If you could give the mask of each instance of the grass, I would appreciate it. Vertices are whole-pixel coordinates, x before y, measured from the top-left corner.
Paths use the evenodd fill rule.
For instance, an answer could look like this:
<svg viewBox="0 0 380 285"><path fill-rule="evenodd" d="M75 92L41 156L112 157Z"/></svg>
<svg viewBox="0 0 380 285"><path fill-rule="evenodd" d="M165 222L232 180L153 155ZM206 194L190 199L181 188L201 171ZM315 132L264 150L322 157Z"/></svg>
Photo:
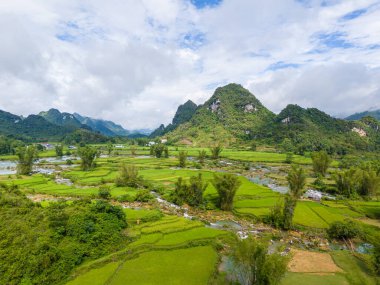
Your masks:
<svg viewBox="0 0 380 285"><path fill-rule="evenodd" d="M371 273L367 265L361 260L355 256L346 251L340 251L338 252L334 252L331 254L335 263L345 271L345 276L350 284L355 285L373 285L377 284L376 279ZM379 278L377 281L380 281Z"/></svg>
<svg viewBox="0 0 380 285"><path fill-rule="evenodd" d="M150 221L159 220L162 216L162 212L158 209L151 209L153 210L145 209L132 209L126 208L122 210L125 212L127 219L128 222L132 222L137 223L137 221L146 222Z"/></svg>
<svg viewBox="0 0 380 285"><path fill-rule="evenodd" d="M199 227L199 228L190 229L190 230L173 233L164 235L164 237L155 245L164 246L169 246L177 244L181 244L196 240L208 239L212 239L219 236L225 235L228 233L227 232L219 230L208 228L203 227Z"/></svg>
<svg viewBox="0 0 380 285"><path fill-rule="evenodd" d="M143 284L149 284L156 285L165 284L180 285L184 284L191 285L207 284L210 277L214 271L217 260L217 254L211 246L204 246L192 248L167 251L153 251L141 254L138 258L127 260L120 269L110 281L109 285L117 285L132 284L136 285ZM91 283L81 283L84 284L93 284Z"/></svg>
<svg viewBox="0 0 380 285"><path fill-rule="evenodd" d="M100 268L93 269L81 275L74 280L67 283L65 284L70 285L80 285L84 284L95 285L102 285L106 284L107 280L113 275L120 263L118 262L112 262Z"/></svg>
<svg viewBox="0 0 380 285"><path fill-rule="evenodd" d="M316 274L300 273L296 273L288 272L280 284L283 285L292 285L296 284L309 285L347 285L349 284L343 274Z"/></svg>

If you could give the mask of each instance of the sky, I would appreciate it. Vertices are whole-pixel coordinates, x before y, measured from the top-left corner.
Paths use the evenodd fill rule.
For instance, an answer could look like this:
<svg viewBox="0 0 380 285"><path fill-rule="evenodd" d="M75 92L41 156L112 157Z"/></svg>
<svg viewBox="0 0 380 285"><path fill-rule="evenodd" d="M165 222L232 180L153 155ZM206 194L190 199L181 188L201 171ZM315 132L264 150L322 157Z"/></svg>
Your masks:
<svg viewBox="0 0 380 285"><path fill-rule="evenodd" d="M128 129L155 128L162 123L169 124L178 106L190 99L199 104L204 103L213 93L216 88L234 82L246 87L269 109L277 113L289 104L297 104L303 107L316 107L336 117L343 117L359 111L380 109L380 1L367 0L119 0L14 0L0 2L0 109L19 115L26 115L54 108L67 112L77 112L83 115L115 121Z"/></svg>

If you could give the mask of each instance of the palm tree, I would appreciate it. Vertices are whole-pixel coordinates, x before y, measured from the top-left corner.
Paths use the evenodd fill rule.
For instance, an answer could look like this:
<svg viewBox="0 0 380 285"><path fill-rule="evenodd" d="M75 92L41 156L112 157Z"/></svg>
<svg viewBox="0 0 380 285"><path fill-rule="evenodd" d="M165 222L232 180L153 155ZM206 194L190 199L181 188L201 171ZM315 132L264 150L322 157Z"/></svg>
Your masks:
<svg viewBox="0 0 380 285"><path fill-rule="evenodd" d="M306 176L303 168L292 165L291 169L288 174L287 178L288 184L289 182L290 195L297 199L302 195L306 182Z"/></svg>

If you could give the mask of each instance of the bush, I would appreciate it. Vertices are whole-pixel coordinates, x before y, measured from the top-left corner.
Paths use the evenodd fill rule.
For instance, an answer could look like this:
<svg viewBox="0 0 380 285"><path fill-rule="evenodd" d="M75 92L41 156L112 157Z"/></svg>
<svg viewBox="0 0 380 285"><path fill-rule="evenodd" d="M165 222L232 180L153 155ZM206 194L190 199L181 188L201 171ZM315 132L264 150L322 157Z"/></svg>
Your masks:
<svg viewBox="0 0 380 285"><path fill-rule="evenodd" d="M220 145L210 148L211 154L211 158L213 159L217 159L219 158L221 153L223 150L223 148Z"/></svg>
<svg viewBox="0 0 380 285"><path fill-rule="evenodd" d="M138 172L138 168L133 165L130 165L122 164L119 170L119 175L115 180L116 187L117 186L126 187L126 186L138 188L138 187L142 186L143 182L143 180L141 176L139 176Z"/></svg>
<svg viewBox="0 0 380 285"><path fill-rule="evenodd" d="M204 182L200 173L198 176L194 176L190 177L190 180L189 184L183 182L183 178L179 178L175 186L175 190L172 195L172 201L178 205L183 205L181 204L186 203L192 206L200 206L203 202L203 194L208 184Z"/></svg>
<svg viewBox="0 0 380 285"><path fill-rule="evenodd" d="M135 200L136 201L143 202L147 202L154 199L154 197L150 192L149 190L139 190L136 195Z"/></svg>
<svg viewBox="0 0 380 285"><path fill-rule="evenodd" d="M357 224L350 220L346 220L344 221L339 221L332 223L327 231L328 234L331 239L343 240L357 237L360 233L360 229L358 228Z"/></svg>
<svg viewBox="0 0 380 285"><path fill-rule="evenodd" d="M202 150L198 151L198 160L201 165L203 165L205 161L205 159L207 155L206 151L205 150Z"/></svg>
<svg viewBox="0 0 380 285"><path fill-rule="evenodd" d="M98 195L101 199L109 200L111 197L111 191L109 187L107 186L102 186L99 188Z"/></svg>

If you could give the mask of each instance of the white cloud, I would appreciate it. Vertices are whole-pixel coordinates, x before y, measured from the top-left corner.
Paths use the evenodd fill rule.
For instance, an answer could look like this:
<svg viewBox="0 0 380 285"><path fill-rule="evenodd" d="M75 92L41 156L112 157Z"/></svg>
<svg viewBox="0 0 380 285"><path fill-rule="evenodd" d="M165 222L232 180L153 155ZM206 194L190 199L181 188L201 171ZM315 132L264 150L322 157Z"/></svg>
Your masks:
<svg viewBox="0 0 380 285"><path fill-rule="evenodd" d="M155 127L162 123L169 123L178 105L190 98L200 104L211 95L215 87L230 82L240 83L247 87L271 109L277 112L289 103L296 103L308 107L317 107L333 115L343 115L379 106L380 98L379 84L380 80L380 5L376 0L328 1L328 5L322 5L322 1L299 1L287 0L279 1L225 0L219 6L203 9L195 9L188 0L130 0L42 1L13 0L0 2L0 109L25 115L54 107L66 111L113 120L129 128ZM365 12L354 18L342 20L343 16L360 9Z"/></svg>

